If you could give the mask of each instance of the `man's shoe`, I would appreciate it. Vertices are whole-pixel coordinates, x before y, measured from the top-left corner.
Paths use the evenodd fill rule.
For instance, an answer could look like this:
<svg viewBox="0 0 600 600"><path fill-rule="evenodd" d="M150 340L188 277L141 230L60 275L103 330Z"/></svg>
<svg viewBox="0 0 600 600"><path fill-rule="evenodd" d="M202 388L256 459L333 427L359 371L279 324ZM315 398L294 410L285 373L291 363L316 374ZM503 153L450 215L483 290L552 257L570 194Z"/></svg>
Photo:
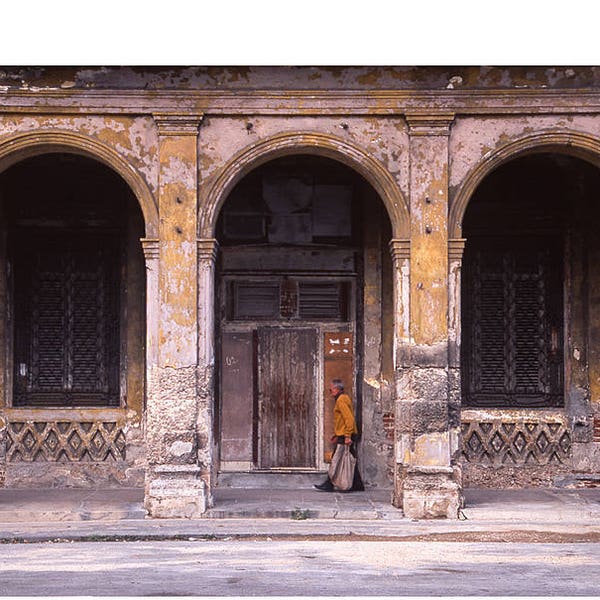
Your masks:
<svg viewBox="0 0 600 600"><path fill-rule="evenodd" d="M334 488L333 487L333 486L329 481L325 481L325 482L321 484L317 484L313 485L313 488L319 491L328 492L332 492Z"/></svg>

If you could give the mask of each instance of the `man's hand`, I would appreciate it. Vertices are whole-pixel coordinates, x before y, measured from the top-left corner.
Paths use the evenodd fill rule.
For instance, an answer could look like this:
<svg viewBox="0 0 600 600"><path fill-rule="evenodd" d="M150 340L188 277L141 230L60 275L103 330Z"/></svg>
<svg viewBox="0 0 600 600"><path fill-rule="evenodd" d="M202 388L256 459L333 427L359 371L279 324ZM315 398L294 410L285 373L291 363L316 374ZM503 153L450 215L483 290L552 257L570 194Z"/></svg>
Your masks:
<svg viewBox="0 0 600 600"><path fill-rule="evenodd" d="M353 442L352 441L351 437L347 436L345 436L344 444L349 445Z"/></svg>

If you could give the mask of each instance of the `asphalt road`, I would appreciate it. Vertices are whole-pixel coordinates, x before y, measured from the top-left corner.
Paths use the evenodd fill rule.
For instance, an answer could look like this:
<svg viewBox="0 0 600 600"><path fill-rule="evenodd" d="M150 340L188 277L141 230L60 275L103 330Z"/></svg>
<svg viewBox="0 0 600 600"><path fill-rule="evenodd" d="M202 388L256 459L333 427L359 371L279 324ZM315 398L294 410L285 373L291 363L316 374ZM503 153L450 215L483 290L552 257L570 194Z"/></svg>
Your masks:
<svg viewBox="0 0 600 600"><path fill-rule="evenodd" d="M172 595L223 596L249 596L294 595L298 596L451 595L597 595L600 591L600 545L592 543L496 543L369 541L340 542L308 541L223 541L93 542L0 544L0 594L4 596L75 595L113 596Z"/></svg>

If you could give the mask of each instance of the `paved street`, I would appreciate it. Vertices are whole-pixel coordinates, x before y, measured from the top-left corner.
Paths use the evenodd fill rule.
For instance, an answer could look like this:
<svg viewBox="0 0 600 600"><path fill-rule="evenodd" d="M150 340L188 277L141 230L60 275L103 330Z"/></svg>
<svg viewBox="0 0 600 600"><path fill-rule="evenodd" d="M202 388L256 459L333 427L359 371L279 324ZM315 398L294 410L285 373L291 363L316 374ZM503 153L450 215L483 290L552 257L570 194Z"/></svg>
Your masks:
<svg viewBox="0 0 600 600"><path fill-rule="evenodd" d="M600 593L600 545L591 543L470 543L379 541L338 542L308 541L232 541L93 542L0 544L0 594L11 596L32 595L237 595L241 596L304 595L528 595L595 595Z"/></svg>

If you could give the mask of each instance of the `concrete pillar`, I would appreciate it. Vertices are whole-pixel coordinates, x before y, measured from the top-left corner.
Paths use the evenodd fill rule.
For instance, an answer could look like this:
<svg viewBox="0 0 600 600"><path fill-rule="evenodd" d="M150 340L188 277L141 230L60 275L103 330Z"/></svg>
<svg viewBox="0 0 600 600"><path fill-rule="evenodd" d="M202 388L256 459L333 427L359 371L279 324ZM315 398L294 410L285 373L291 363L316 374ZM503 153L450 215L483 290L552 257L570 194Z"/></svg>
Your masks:
<svg viewBox="0 0 600 600"><path fill-rule="evenodd" d="M407 116L410 144L410 198L411 232L410 243L409 336L403 331L396 348L397 400L396 431L397 470L393 503L402 508L406 516L413 518L456 518L462 501L459 469L453 464L450 419L450 398L448 296L449 287L447 218L448 212L448 139L453 116L448 114L434 115L412 114Z"/></svg>
<svg viewBox="0 0 600 600"><path fill-rule="evenodd" d="M197 159L198 131L202 116L155 114L154 118L159 131L159 187L158 196L160 221L158 251L158 307L151 317L157 325L157 344L151 351L155 366L149 365L150 384L147 397L146 432L148 455L145 496L145 505L151 516L161 518L192 518L201 515L207 508L206 486L198 461L199 443L197 426L200 413L198 389L198 301L197 286L198 264L197 241Z"/></svg>

